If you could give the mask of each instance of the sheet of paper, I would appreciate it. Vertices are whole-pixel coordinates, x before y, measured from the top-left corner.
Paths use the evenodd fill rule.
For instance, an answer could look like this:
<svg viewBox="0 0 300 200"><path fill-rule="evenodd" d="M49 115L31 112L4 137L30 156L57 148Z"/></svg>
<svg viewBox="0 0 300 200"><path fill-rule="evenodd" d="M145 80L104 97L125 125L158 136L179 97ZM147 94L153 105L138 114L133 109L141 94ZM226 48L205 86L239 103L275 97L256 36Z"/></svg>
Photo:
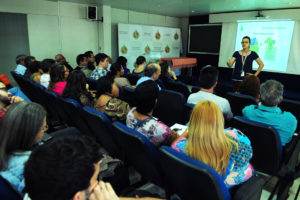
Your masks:
<svg viewBox="0 0 300 200"><path fill-rule="evenodd" d="M174 125L170 127L172 131L173 130L175 131L180 135L182 135L188 127L187 126L176 123Z"/></svg>

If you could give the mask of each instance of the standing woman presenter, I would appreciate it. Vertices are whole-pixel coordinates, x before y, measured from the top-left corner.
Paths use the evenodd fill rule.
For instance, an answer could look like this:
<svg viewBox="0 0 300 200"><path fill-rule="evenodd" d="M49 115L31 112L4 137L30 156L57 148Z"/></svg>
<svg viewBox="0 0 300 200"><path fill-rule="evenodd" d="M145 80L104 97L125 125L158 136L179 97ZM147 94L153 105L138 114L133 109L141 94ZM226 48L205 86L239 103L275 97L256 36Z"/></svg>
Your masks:
<svg viewBox="0 0 300 200"><path fill-rule="evenodd" d="M241 83L246 75L251 75L258 76L264 66L264 65L262 61L256 52L250 50L250 45L251 41L250 37L246 36L244 36L241 43L243 49L238 51L235 51L231 59L227 61L227 65L231 68L235 62L235 65L232 76L232 82L234 91L238 90ZM256 61L259 66L256 72L253 75L252 69L252 65L254 60Z"/></svg>

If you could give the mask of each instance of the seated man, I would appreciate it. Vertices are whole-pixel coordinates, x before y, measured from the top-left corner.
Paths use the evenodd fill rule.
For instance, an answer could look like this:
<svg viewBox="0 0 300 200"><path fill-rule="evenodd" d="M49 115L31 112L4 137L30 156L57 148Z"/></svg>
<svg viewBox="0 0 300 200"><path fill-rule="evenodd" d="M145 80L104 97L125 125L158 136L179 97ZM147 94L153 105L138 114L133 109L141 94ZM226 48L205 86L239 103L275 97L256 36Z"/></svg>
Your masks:
<svg viewBox="0 0 300 200"><path fill-rule="evenodd" d="M19 74L22 75L24 75L26 70L28 69L25 67L25 60L26 56L24 55L18 55L16 58L16 62L17 66L15 70L14 71Z"/></svg>
<svg viewBox="0 0 300 200"><path fill-rule="evenodd" d="M37 148L31 155L25 166L24 172L25 182L25 190L27 193L24 199L29 199L28 196L33 200L63 200L67 199L86 200L107 200L130 199L134 198L119 198L115 193L113 189L109 183L99 182L98 177L100 170L100 164L103 156L99 150L100 146L93 140L87 137L81 137L68 136L64 137L59 137Z"/></svg>
<svg viewBox="0 0 300 200"><path fill-rule="evenodd" d="M260 86L260 91L261 105L257 106L255 105L251 105L247 106L242 110L243 116L251 120L271 125L276 129L280 137L282 146L284 146L291 141L293 135L297 127L297 120L294 115L289 112L282 111L278 106L283 99L283 94L284 86L280 82L273 80L269 80L265 82Z"/></svg>
<svg viewBox="0 0 300 200"><path fill-rule="evenodd" d="M222 112L226 120L228 120L232 118L233 114L232 114L230 105L227 99L218 96L214 94L214 88L217 86L219 73L216 67L210 66L206 66L201 69L200 74L199 80L199 85L201 88L199 92L191 94L188 98L187 102L192 104L196 104L201 101L203 100L207 100L212 101L217 104L220 109Z"/></svg>
<svg viewBox="0 0 300 200"><path fill-rule="evenodd" d="M76 59L76 61L78 65L75 69L76 70L80 70L84 73L87 78L90 77L92 70L91 71L88 67L88 59L86 55L84 54L79 54Z"/></svg>
<svg viewBox="0 0 300 200"><path fill-rule="evenodd" d="M136 87L142 83L146 81L151 80L156 81L159 77L161 73L161 68L159 64L154 63L150 63L146 66L144 76L139 79L136 84ZM159 89L160 91L161 89L161 88L157 83L157 85Z"/></svg>
<svg viewBox="0 0 300 200"><path fill-rule="evenodd" d="M95 69L92 72L90 78L96 80L104 76L106 76L107 72L107 70L109 63L109 58L106 54L102 53L98 53L95 57L96 65Z"/></svg>
<svg viewBox="0 0 300 200"><path fill-rule="evenodd" d="M69 71L70 72L74 71L73 70L72 66L68 63L70 62L67 62L65 57L61 54L57 54L55 57L55 61L58 63L62 64L62 65L66 66L66 67Z"/></svg>

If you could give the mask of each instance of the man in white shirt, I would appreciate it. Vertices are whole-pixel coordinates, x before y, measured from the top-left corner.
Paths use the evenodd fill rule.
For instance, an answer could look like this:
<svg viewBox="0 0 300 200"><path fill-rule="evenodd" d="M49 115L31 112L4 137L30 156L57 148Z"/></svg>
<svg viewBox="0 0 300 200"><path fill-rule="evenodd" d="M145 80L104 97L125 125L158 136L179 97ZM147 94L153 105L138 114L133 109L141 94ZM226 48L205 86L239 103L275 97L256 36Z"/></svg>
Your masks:
<svg viewBox="0 0 300 200"><path fill-rule="evenodd" d="M188 103L195 104L196 104L200 101L204 100L208 100L212 101L218 105L224 116L226 120L232 119L233 115L231 111L230 105L227 99L218 96L214 94L213 95L215 86L216 88L219 73L216 67L210 66L206 66L201 69L200 76L200 86L201 88L199 92L191 94L188 99Z"/></svg>
<svg viewBox="0 0 300 200"><path fill-rule="evenodd" d="M16 58L16 62L17 66L15 70L14 71L19 74L22 75L24 75L27 68L25 66L25 60L26 56L24 55L18 55Z"/></svg>
<svg viewBox="0 0 300 200"><path fill-rule="evenodd" d="M44 59L41 63L41 69L43 70L43 74L41 76L40 80L40 84L47 88L48 88L48 87L50 80L50 70L51 66L55 63L55 60L51 59Z"/></svg>

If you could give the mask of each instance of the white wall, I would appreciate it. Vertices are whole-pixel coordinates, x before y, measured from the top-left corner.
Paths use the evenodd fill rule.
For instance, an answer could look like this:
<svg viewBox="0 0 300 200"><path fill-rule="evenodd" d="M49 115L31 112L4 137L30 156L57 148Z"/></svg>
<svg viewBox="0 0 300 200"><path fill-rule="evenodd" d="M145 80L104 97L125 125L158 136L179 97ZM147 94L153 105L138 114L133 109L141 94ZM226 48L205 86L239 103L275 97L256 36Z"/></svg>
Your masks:
<svg viewBox="0 0 300 200"><path fill-rule="evenodd" d="M118 34L117 25L118 23L133 24L145 25L162 26L168 27L181 28L182 32L183 42L183 55L187 54L186 53L186 49L188 29L188 18L181 18L171 17L159 15L145 13L133 11L130 11L121 9L111 8L111 46L112 50L111 54L113 59L116 59L118 56Z"/></svg>
<svg viewBox="0 0 300 200"><path fill-rule="evenodd" d="M30 54L34 56L39 60L46 58L54 58L55 54L62 53L74 68L77 66L76 61L76 57L79 53L83 53L88 50L91 50L95 52L99 51L99 40L100 35L98 29L103 27L97 25L102 22L91 21L86 19L86 11L87 5L74 3L33 0L1 0L0 12L22 13L27 14L28 29Z"/></svg>
<svg viewBox="0 0 300 200"><path fill-rule="evenodd" d="M87 11L86 9L88 5L75 3L56 1L26 0L0 0L0 12L20 13L27 14L29 40L30 54L34 56L39 60L46 58L53 58L56 54L61 53L65 56L72 66L76 68L76 56L88 50L92 50L96 53L103 52L111 56L115 61L118 55L117 24L122 23L161 26L181 28L183 40L183 55L187 54L186 53L188 28L188 18L178 18L132 11L111 8L110 6L98 6L98 18L104 17L104 22L96 21L91 21L86 19Z"/></svg>

